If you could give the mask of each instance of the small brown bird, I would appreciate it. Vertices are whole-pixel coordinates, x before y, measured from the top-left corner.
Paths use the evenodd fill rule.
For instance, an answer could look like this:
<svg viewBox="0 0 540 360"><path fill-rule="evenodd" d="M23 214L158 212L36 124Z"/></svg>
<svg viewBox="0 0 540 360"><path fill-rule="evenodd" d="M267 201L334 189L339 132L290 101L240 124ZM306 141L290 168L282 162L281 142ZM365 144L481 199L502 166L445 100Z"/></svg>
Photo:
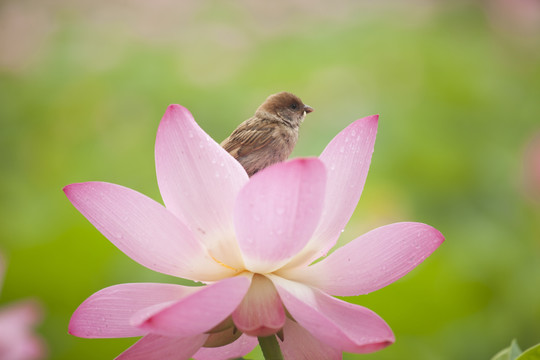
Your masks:
<svg viewBox="0 0 540 360"><path fill-rule="evenodd" d="M282 92L269 96L262 105L258 108L253 116L239 125L228 138L221 143L222 147L241 163L250 177L260 170L273 164L287 159L291 153L298 139L298 130L307 113L313 112L313 108L304 104L297 96L288 92Z"/></svg>

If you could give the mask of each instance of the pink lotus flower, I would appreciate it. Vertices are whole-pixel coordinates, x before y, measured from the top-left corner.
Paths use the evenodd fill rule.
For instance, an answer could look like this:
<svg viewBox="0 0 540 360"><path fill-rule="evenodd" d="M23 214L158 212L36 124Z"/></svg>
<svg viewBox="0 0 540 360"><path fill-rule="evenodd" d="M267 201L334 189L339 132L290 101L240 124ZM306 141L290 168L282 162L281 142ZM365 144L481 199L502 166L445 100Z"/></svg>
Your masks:
<svg viewBox="0 0 540 360"><path fill-rule="evenodd" d="M309 265L333 247L354 210L364 186L374 146L378 117L373 115L356 121L335 137L319 158L296 159L269 167L249 179L243 168L199 127L187 109L172 104L167 110L158 129L155 152L157 179L165 206L133 190L109 183L89 182L66 186L64 191L75 207L116 246L135 261L158 272L206 283L200 287L189 287L171 284L137 283L115 285L97 292L84 301L74 313L68 331L75 336L90 338L143 337L117 359L228 359L245 355L257 345L257 337L279 335L281 348L286 359L340 359L343 352L366 353L382 349L395 341L389 326L372 310L331 297L365 294L385 286L402 277L432 253L444 240L439 231L427 225L418 223L398 223L377 228L344 246L314 265Z"/></svg>
<svg viewBox="0 0 540 360"><path fill-rule="evenodd" d="M523 179L525 194L532 200L537 202L540 201L540 132L537 132L527 144L525 149L524 158Z"/></svg>
<svg viewBox="0 0 540 360"><path fill-rule="evenodd" d="M0 359L5 360L36 360L44 358L45 354L45 346L43 340L34 334L33 328L41 321L42 315L42 310L40 306L37 302L30 300L22 300L4 307L0 309ZM4 276L5 266L2 258L0 255L0 288Z"/></svg>

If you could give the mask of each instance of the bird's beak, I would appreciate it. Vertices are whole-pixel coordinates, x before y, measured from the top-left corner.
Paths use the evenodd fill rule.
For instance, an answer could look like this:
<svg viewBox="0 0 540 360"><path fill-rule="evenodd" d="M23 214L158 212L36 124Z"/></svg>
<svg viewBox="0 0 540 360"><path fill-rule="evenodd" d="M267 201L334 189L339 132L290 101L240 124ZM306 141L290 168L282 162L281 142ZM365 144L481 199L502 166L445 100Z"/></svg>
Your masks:
<svg viewBox="0 0 540 360"><path fill-rule="evenodd" d="M314 111L315 110L311 107L307 105L304 105L304 110L306 113L310 113Z"/></svg>

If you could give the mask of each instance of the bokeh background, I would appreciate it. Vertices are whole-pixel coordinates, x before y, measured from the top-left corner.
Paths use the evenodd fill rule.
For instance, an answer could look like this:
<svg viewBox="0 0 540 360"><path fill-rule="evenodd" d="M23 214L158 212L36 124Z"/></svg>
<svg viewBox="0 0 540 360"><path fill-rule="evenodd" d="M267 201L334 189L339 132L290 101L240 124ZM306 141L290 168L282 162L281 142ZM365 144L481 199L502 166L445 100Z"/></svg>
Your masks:
<svg viewBox="0 0 540 360"><path fill-rule="evenodd" d="M155 177L153 147L158 122L170 102L187 106L203 128L220 142L270 94L288 89L316 109L301 126L300 140L292 156L317 156L336 133L358 118L376 113L381 115L374 157L362 198L340 241L344 243L377 226L398 221L421 221L437 227L447 240L430 258L401 280L374 293L346 300L374 309L391 325L398 341L383 351L367 355L344 354L345 359L487 360L516 337L523 349L540 342L540 155L533 155L540 131L540 4L537 0L429 1L280 0L276 1L146 0L5 0L0 3L0 250L9 262L0 305L32 297L42 302L46 314L38 332L47 340L49 359L113 359L135 339L88 340L66 334L70 315L85 298L101 288L119 283L149 281L187 283L143 268L115 248L74 209L63 194L62 187L73 182L100 180L125 185L161 201ZM262 359L257 350L246 358Z"/></svg>

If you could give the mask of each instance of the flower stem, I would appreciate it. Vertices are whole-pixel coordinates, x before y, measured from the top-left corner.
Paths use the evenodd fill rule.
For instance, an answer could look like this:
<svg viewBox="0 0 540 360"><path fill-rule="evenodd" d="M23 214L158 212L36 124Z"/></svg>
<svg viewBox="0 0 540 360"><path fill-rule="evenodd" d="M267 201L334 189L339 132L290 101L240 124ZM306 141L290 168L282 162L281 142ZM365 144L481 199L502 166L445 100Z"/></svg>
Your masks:
<svg viewBox="0 0 540 360"><path fill-rule="evenodd" d="M263 353L265 360L283 360L283 356L276 337L275 334L267 337L258 337L259 344Z"/></svg>

